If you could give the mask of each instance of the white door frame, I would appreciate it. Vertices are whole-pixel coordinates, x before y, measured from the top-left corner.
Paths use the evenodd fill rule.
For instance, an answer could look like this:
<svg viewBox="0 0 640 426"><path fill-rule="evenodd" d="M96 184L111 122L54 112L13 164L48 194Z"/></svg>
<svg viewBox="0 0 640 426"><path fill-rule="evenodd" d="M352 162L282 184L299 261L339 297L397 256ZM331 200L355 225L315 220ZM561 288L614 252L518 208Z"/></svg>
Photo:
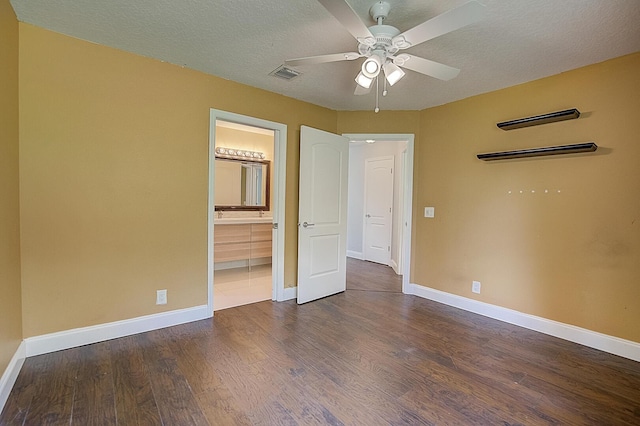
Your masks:
<svg viewBox="0 0 640 426"><path fill-rule="evenodd" d="M400 237L402 265L402 290L405 294L409 292L411 263L411 245L413 187L414 149L415 134L356 134L346 133L342 135L347 137L351 140L365 140L370 139L384 141L390 141L407 142L405 170L403 170L403 174L404 180L403 184L404 192L402 210L404 229Z"/></svg>
<svg viewBox="0 0 640 426"><path fill-rule="evenodd" d="M286 168L287 125L225 111L210 109L209 155L208 164L209 171L208 188L208 248L207 252L208 276L208 293L207 304L209 317L213 316L213 298L214 254L213 246L214 240L215 194L215 135L216 121L221 120L270 130L274 131L274 165L273 196L274 202L272 208L274 225L278 226L273 232L272 255L272 300L284 301L284 252Z"/></svg>

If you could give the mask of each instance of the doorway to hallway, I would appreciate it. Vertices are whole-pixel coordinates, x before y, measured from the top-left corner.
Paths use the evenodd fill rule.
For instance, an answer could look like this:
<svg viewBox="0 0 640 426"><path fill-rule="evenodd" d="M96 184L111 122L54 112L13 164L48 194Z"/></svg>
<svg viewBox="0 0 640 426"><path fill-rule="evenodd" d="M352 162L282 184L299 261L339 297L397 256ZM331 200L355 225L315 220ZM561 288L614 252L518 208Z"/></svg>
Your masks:
<svg viewBox="0 0 640 426"><path fill-rule="evenodd" d="M410 241L412 221L412 201L414 134L344 134L350 141L349 172L349 196L347 253L348 257L361 260L367 259L365 248L367 244L366 239L368 214L373 216L366 208L365 172L367 160L386 157L392 157L393 186L386 191L392 192L391 223L391 244L386 244L390 254L389 262L384 260L380 263L389 265L402 279L403 292L408 289L410 264ZM379 185L375 184L377 191Z"/></svg>

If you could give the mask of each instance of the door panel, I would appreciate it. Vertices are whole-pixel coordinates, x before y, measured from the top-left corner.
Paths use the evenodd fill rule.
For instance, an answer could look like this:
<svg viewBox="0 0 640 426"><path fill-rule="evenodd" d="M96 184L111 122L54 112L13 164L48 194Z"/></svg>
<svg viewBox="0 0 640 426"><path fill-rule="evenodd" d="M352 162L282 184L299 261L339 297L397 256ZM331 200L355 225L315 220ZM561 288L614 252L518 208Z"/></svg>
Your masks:
<svg viewBox="0 0 640 426"><path fill-rule="evenodd" d="M298 249L298 303L304 303L346 290L346 231L348 160L348 138L304 126L301 126Z"/></svg>
<svg viewBox="0 0 640 426"><path fill-rule="evenodd" d="M367 159L365 165L365 216L364 247L364 259L382 264L389 265L391 257L390 247L391 243L393 192L393 170L394 160L393 156Z"/></svg>

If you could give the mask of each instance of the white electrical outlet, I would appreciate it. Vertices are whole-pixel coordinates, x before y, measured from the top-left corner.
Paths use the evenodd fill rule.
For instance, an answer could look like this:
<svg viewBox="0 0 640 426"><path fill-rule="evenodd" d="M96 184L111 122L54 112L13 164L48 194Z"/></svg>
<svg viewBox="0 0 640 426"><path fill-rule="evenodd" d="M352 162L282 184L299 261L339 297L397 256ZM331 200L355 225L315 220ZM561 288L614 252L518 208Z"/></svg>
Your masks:
<svg viewBox="0 0 640 426"><path fill-rule="evenodd" d="M165 289L161 290L157 290L157 294L156 303L157 305L166 304L167 304L167 290Z"/></svg>
<svg viewBox="0 0 640 426"><path fill-rule="evenodd" d="M472 292L475 293L480 294L481 290L481 283L478 281L473 281L472 284Z"/></svg>

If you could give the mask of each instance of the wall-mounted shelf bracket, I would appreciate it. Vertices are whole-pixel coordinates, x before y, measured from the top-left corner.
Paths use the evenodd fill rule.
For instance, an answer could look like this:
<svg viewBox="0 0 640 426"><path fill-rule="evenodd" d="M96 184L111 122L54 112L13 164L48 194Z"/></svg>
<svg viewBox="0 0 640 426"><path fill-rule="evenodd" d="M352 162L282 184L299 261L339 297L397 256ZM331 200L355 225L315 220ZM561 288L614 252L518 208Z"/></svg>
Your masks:
<svg viewBox="0 0 640 426"><path fill-rule="evenodd" d="M497 127L503 130L511 130L526 127L544 124L573 119L577 119L580 115L580 113L576 108L544 114L536 116L528 117L497 123Z"/></svg>
<svg viewBox="0 0 640 426"><path fill-rule="evenodd" d="M589 142L585 143L557 146L534 148L508 151L477 154L477 158L484 161L488 161L510 159L532 157L565 154L592 152L596 151L598 147L595 143Z"/></svg>

